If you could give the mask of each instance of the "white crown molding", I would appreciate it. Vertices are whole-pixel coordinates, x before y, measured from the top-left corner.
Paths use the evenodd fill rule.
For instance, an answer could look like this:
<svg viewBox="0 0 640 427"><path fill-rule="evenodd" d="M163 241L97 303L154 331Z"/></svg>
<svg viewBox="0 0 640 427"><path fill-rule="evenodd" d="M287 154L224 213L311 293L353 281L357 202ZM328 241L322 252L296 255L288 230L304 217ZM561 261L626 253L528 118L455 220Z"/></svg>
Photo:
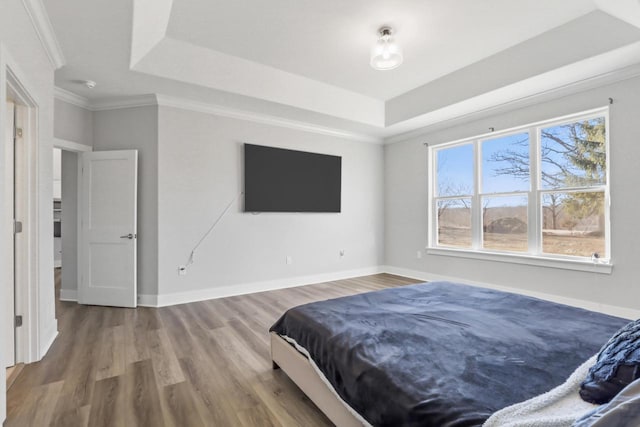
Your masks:
<svg viewBox="0 0 640 427"><path fill-rule="evenodd" d="M56 86L54 89L54 98L81 108L91 110L91 105L90 101L86 98L69 91Z"/></svg>
<svg viewBox="0 0 640 427"><path fill-rule="evenodd" d="M147 95L141 95L126 97L111 98L107 99L91 101L90 106L90 111L100 111L111 110L159 105L157 96L153 94L149 94Z"/></svg>
<svg viewBox="0 0 640 427"><path fill-rule="evenodd" d="M391 144L405 141L426 135L440 128L452 126L458 122L475 120L491 115L528 106L560 97L569 95L640 76L640 63L586 78L567 84L497 104L468 113L463 106L454 105L447 107L448 111L438 114L444 108L428 114L437 114L439 117L426 125L418 126L414 129L404 132L393 133L393 125L385 130L391 134L385 138L333 128L318 125L229 107L160 94L113 98L93 101L58 87L55 88L55 98L91 111L101 111L157 105L265 124L356 141L379 144ZM492 96L489 94L480 96Z"/></svg>
<svg viewBox="0 0 640 427"><path fill-rule="evenodd" d="M182 98L158 94L143 95L127 97L107 98L100 100L90 100L59 87L55 87L54 98L91 111L100 111L149 106L157 106L171 107L208 114L254 122L335 137L362 142L381 144L382 138L317 125L306 122L298 121L252 112L229 108L221 105L198 102Z"/></svg>
<svg viewBox="0 0 640 427"><path fill-rule="evenodd" d="M380 138L364 134L355 133L333 128L321 126L305 122L286 119L269 115L235 109L224 106L213 104L203 103L175 97L163 95L157 95L159 106L171 107L198 112L231 118L250 121L258 123L298 130L362 142L381 144L383 140Z"/></svg>
<svg viewBox="0 0 640 427"><path fill-rule="evenodd" d="M468 113L454 105L446 117L432 120L432 122L409 131L395 134L384 139L384 144L392 144L402 142L429 134L435 130L455 125L457 122L477 120L483 117L517 109L565 96L582 92L606 85L634 78L640 76L640 63L632 65L575 81L570 83L529 95L499 103ZM480 96L492 96L491 93ZM460 105L466 102L462 101Z"/></svg>
<svg viewBox="0 0 640 427"><path fill-rule="evenodd" d="M156 94L121 97L107 98L95 100L91 100L59 87L54 87L54 97L59 100L91 111L99 111L119 109L158 105Z"/></svg>
<svg viewBox="0 0 640 427"><path fill-rule="evenodd" d="M51 22L44 6L41 0L21 0L32 22L38 36L54 69L58 69L65 65L66 61L52 26Z"/></svg>

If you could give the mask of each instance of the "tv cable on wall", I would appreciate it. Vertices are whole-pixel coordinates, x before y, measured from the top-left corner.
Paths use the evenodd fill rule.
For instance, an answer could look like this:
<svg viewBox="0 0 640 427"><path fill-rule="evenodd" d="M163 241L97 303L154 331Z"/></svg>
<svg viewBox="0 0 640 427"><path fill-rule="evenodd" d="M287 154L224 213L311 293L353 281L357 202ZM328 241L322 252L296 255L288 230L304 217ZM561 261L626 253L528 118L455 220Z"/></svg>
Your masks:
<svg viewBox="0 0 640 427"><path fill-rule="evenodd" d="M192 250L190 254L187 262L184 266L180 266L179 269L180 274L185 274L188 267L194 263L195 259L195 254L197 250L200 246L212 232L214 229L230 209L245 192L241 192L231 200L226 207L213 223L209 229L204 234Z"/></svg>

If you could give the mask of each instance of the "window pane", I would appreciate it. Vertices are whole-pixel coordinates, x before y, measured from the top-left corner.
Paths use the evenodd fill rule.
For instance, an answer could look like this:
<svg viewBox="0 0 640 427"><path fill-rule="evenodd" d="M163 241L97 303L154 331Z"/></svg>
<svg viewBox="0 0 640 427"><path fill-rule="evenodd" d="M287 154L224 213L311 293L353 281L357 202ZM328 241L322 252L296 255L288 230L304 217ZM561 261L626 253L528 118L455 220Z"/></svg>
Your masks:
<svg viewBox="0 0 640 427"><path fill-rule="evenodd" d="M604 192L556 192L543 194L542 198L543 212L543 224L542 237L544 253L588 257L596 253L601 257L607 258L605 251L604 198Z"/></svg>
<svg viewBox="0 0 640 427"><path fill-rule="evenodd" d="M473 164L474 160L473 145L469 144L466 145L437 150L437 175L436 179L437 183L437 196L445 196L468 195L473 193L474 186L473 181L474 168Z"/></svg>
<svg viewBox="0 0 640 427"><path fill-rule="evenodd" d="M604 117L585 120L541 129L541 171L542 189L554 189L570 187L602 185L606 183L606 130Z"/></svg>
<svg viewBox="0 0 640 427"><path fill-rule="evenodd" d="M486 249L494 249L504 251L528 251L527 212L528 201L526 196L507 196L505 197L482 197L483 235L483 247Z"/></svg>
<svg viewBox="0 0 640 427"><path fill-rule="evenodd" d="M530 168L529 133L520 133L482 142L482 193L490 193L528 191L530 187Z"/></svg>
<svg viewBox="0 0 640 427"><path fill-rule="evenodd" d="M437 201L438 245L443 246L459 247L470 248L472 243L471 224L471 198L455 199L441 200Z"/></svg>

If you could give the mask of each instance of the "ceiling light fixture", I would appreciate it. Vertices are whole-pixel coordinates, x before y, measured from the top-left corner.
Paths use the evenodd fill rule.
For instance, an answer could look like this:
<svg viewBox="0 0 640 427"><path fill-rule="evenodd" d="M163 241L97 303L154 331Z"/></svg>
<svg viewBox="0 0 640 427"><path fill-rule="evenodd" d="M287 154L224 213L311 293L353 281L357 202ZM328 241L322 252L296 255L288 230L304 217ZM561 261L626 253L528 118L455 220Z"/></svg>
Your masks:
<svg viewBox="0 0 640 427"><path fill-rule="evenodd" d="M95 81L89 80L85 80L82 82L87 88L91 89L95 88L95 87L97 83Z"/></svg>
<svg viewBox="0 0 640 427"><path fill-rule="evenodd" d="M370 64L375 70L389 70L397 68L403 61L403 56L400 48L392 37L393 31L390 27L385 26L378 29L379 39L372 49Z"/></svg>

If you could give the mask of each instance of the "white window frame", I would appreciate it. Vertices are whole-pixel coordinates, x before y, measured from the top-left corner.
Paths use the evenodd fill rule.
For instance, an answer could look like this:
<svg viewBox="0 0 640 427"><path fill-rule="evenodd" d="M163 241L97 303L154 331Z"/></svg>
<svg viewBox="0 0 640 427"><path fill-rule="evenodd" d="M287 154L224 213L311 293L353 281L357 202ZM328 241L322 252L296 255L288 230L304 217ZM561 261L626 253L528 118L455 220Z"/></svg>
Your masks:
<svg viewBox="0 0 640 427"><path fill-rule="evenodd" d="M428 228L429 232L426 249L428 254L487 260L610 274L612 270L610 211L610 131L609 106L550 119L475 136L428 147ZM606 181L604 185L588 187L566 187L555 189L540 189L541 177L541 142L540 137L542 129L576 121L591 119L604 116L606 131L605 147L606 161ZM575 192L604 192L604 207L605 245L607 257L594 260L582 257L542 253L542 220L543 216L542 195L551 192ZM510 193L481 193L482 185L482 169L481 146L482 142L516 134L529 132L530 166L530 190L518 191ZM481 203L482 197L492 197L515 195L528 197L528 219L527 223L529 252L510 252L482 248L482 216ZM472 143L474 155L474 194L465 195L438 197L436 185L437 181L437 151L445 149ZM470 198L472 202L471 222L472 242L471 248L458 248L438 245L437 200L448 199Z"/></svg>

